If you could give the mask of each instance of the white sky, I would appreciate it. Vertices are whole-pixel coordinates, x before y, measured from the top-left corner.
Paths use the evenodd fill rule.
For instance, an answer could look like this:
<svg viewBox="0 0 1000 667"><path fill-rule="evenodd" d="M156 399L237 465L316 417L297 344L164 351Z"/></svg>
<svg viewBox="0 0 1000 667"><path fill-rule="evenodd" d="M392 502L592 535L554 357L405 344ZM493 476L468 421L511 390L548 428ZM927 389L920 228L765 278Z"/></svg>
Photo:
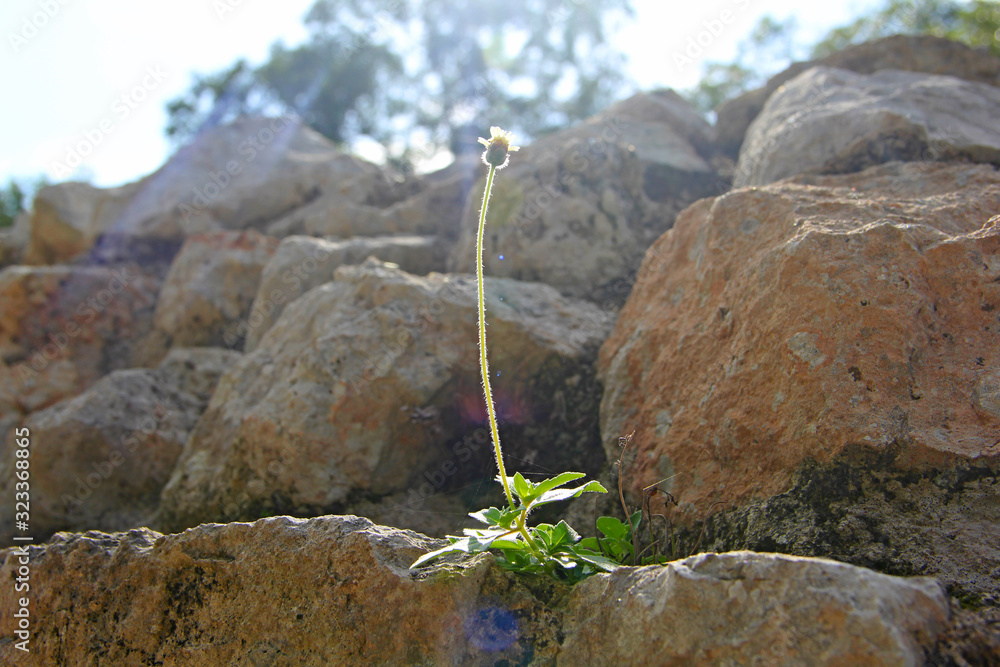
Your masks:
<svg viewBox="0 0 1000 667"><path fill-rule="evenodd" d="M256 64L264 61L274 40L295 44L307 36L300 20L313 0L174 0L170 2L138 2L127 0L1 0L0 19L0 81L5 92L0 130L0 186L10 178L33 178L43 173L56 181L67 179L57 166L79 142L97 144L75 174L87 176L96 185L111 186L131 181L160 167L171 151L163 132L166 122L165 103L188 89L194 73L213 73L244 57ZM808 42L862 12L883 3L877 0L828 0L817 4L796 0L702 0L696 2L669 0L633 0L637 18L615 32L613 38L631 60L627 74L643 89L666 86L682 89L696 84L704 60L732 60L737 45L766 13L782 20L795 14L802 38ZM704 32L699 39L705 46L690 65L678 66L674 55L685 51Z"/></svg>

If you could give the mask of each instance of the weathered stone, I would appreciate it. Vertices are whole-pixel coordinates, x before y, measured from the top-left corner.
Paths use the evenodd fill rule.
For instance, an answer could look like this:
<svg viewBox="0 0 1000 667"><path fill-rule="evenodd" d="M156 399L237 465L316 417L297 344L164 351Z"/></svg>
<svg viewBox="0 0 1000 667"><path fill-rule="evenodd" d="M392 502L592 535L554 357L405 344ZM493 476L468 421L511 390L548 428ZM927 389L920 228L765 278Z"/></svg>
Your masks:
<svg viewBox="0 0 1000 667"><path fill-rule="evenodd" d="M358 203L380 198L380 190L388 187L377 167L338 151L331 142L293 117L270 118L246 117L229 124L212 128L200 134L188 145L181 149L161 168L141 181L124 221L111 230L125 234L178 239L193 234L229 229L240 230L259 228L328 192L334 192L345 201Z"/></svg>
<svg viewBox="0 0 1000 667"><path fill-rule="evenodd" d="M234 331L236 337L245 338L245 349L250 352L255 348L264 334L278 318L286 305L311 289L332 280L336 267L349 264L359 264L370 256L395 264L408 273L423 275L444 269L444 246L436 236L403 236L361 237L341 241L319 239L306 236L295 236L284 238L273 256L264 268L257 294L249 314Z"/></svg>
<svg viewBox="0 0 1000 667"><path fill-rule="evenodd" d="M476 320L476 285L473 277L434 274L422 279L370 258L363 265L339 267L333 282L317 287L290 304L256 347L223 378L163 495L160 524L172 530L211 520L254 517L281 512L316 515L358 500L409 490L411 507L434 493L494 474L479 375ZM592 304L566 299L549 286L488 278L486 287L494 397L502 423L501 436L508 456L531 459L543 470L580 470L588 473L604 467L595 415L600 392L589 363L612 325L610 317Z"/></svg>
<svg viewBox="0 0 1000 667"><path fill-rule="evenodd" d="M207 349L175 349L157 369L134 369L113 371L81 394L28 416L20 426L29 430L31 445L31 534L41 540L60 530L123 530L144 525L157 508L162 487L166 483L194 425L207 405L218 378L240 355L234 351ZM13 498L15 482L13 448L8 444L0 461L0 494ZM0 539L8 543L13 530L13 512L0 517Z"/></svg>
<svg viewBox="0 0 1000 667"><path fill-rule="evenodd" d="M102 233L112 228L126 211L129 201L139 189L139 184L131 184L117 188L103 189L85 183L69 182L41 188L35 196L32 207L30 223L30 240L24 260L27 264L53 264L66 262L86 252Z"/></svg>
<svg viewBox="0 0 1000 667"><path fill-rule="evenodd" d="M158 363L170 347L210 346L239 348L242 340L235 330L248 316L265 266L274 254L279 244L279 240L250 231L246 232L222 232L195 235L188 239L175 259L160 292L154 318L154 331L144 348L146 365Z"/></svg>
<svg viewBox="0 0 1000 667"><path fill-rule="evenodd" d="M682 99L670 90L635 96L612 107L591 120L523 147L495 180L484 241L486 274L551 284L564 294L614 306L625 300L643 251L670 226L676 214L695 199L717 193L724 184L712 166L712 128ZM480 165L480 179L469 195L458 241L448 261L451 271L473 272L477 232L486 169Z"/></svg>
<svg viewBox="0 0 1000 667"><path fill-rule="evenodd" d="M852 46L815 60L794 63L782 72L770 78L764 86L722 103L717 110L717 141L720 149L734 159L738 156L746 131L764 106L770 96L784 84L808 69L819 66L849 70L861 74L871 74L883 70L898 70L951 76L971 81L1000 87L1000 60L990 55L986 49L973 49L962 43L928 35L897 35Z"/></svg>
<svg viewBox="0 0 1000 667"><path fill-rule="evenodd" d="M116 269L89 267L41 267L11 266L0 272L0 413L9 412L27 413L76 395L110 371L137 365L137 344L150 330L159 282L145 274L134 264Z"/></svg>
<svg viewBox="0 0 1000 667"><path fill-rule="evenodd" d="M425 235L432 234L450 237L456 236L464 208L466 196L471 184L467 175L457 174L445 179L430 180L416 185L423 186L420 191L387 206L384 201L366 201L358 202L346 199L336 191L329 192L267 225L266 233L280 237L298 235L347 237L408 234L413 235Z"/></svg>
<svg viewBox="0 0 1000 667"><path fill-rule="evenodd" d="M1000 479L996 464L981 460L962 463L948 469L933 468L915 471L905 467L905 448L896 445L880 451L854 445L826 465L807 461L794 473L789 491L711 516L703 525L674 531L675 548L682 554L697 549L720 551L743 549L825 557L895 575L932 575L946 587L949 594L970 608L1000 607L1000 512L996 510L1000 496Z"/></svg>
<svg viewBox="0 0 1000 667"><path fill-rule="evenodd" d="M0 644L0 659L30 665L67 664L339 664L584 665L657 664L919 665L939 637L953 639L961 629L949 623L949 605L933 579L899 579L830 561L757 553L704 554L661 567L621 568L611 575L597 575L571 589L550 580L504 572L489 556L414 571L407 568L418 555L441 544L420 534L379 526L356 516L328 516L305 520L279 516L249 524L210 524L170 536L143 529L122 533L57 534L49 544L2 552L1 579L12 582L22 564L30 573L30 653L22 654L11 640ZM0 634L15 639L17 596L13 585L0 588Z"/></svg>
<svg viewBox="0 0 1000 667"><path fill-rule="evenodd" d="M563 630L567 638L559 654L559 663L597 665L649 664L676 665L923 665L924 650L949 623L948 601L939 585L930 578L899 579L833 561L748 552L701 554L660 567L622 568L609 575L596 575L575 586L569 598Z"/></svg>
<svg viewBox="0 0 1000 667"><path fill-rule="evenodd" d="M603 442L609 457L618 457L617 438L635 430L625 479L632 494L657 481L681 503L673 519L690 523L721 509L738 507L788 491L794 472L809 459L827 465L853 444L873 453L899 446L892 465L903 470L948 472L977 459L995 470L999 456L1000 423L979 417L973 391L985 396L1000 358L996 340L1000 299L1000 175L992 166L894 162L851 175L802 177L760 188L743 189L692 205L647 253L637 284L598 360L605 389L601 410ZM995 527L1000 524L995 493L986 486L976 511ZM940 540L928 560L956 557ZM913 522L931 520L915 511Z"/></svg>
<svg viewBox="0 0 1000 667"><path fill-rule="evenodd" d="M60 534L46 547L30 547L32 618L31 654L24 655L8 642L0 643L0 660L30 665L73 664L140 664L152 662L192 665L255 664L323 665L340 664L493 665L504 658L513 664L550 663L558 650L557 614L536 599L526 586L485 558L420 581L407 568L420 554L440 543L418 534L379 526L353 515L299 520L281 516L248 524L208 525L167 537L143 528L124 534ZM14 638L16 593L12 584L0 590L0 633ZM18 566L17 556L8 551L0 576L9 583Z"/></svg>
<svg viewBox="0 0 1000 667"><path fill-rule="evenodd" d="M967 161L1000 164L1000 130L996 123L996 111L1000 106L1000 88L945 76L920 74L890 70L867 76L830 68L812 68L793 79L772 95L749 129L736 168L734 186L760 185L800 173L842 173L858 171L872 165L892 161Z"/></svg>

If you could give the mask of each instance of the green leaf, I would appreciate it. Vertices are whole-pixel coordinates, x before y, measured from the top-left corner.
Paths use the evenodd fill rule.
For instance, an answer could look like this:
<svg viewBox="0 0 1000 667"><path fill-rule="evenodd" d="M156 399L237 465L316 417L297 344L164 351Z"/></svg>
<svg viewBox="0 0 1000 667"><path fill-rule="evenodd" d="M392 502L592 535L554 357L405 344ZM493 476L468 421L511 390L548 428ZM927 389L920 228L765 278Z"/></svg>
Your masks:
<svg viewBox="0 0 1000 667"><path fill-rule="evenodd" d="M553 478L546 479L537 484L535 488L536 495L540 495L552 489L557 488L577 479L584 477L586 473L574 472L565 472Z"/></svg>
<svg viewBox="0 0 1000 667"><path fill-rule="evenodd" d="M471 517L489 525L501 526L508 529L512 527L519 513L518 511L510 508L499 509L491 506L490 508L473 513L469 513Z"/></svg>
<svg viewBox="0 0 1000 667"><path fill-rule="evenodd" d="M598 530L608 537L617 540L626 540L628 536L629 527L618 519L614 517L602 516L597 519L596 524Z"/></svg>
<svg viewBox="0 0 1000 667"><path fill-rule="evenodd" d="M518 472L513 477L513 481L514 489L518 496L524 504L527 504L533 496L532 490L532 485Z"/></svg>
<svg viewBox="0 0 1000 667"><path fill-rule="evenodd" d="M553 489L541 494L528 505L528 510L547 504L576 497L586 492L605 492L607 491L598 481L592 481L580 487L565 489Z"/></svg>

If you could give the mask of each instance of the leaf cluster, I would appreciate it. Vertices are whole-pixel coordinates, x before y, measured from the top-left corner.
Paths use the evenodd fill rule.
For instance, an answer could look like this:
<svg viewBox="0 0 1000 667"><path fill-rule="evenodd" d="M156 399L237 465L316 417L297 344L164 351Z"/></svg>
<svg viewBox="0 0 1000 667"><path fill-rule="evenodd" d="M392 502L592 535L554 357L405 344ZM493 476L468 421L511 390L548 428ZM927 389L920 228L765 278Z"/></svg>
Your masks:
<svg viewBox="0 0 1000 667"><path fill-rule="evenodd" d="M604 534L604 538L583 538L563 520L555 524L542 523L528 528L525 522L530 512L544 505L578 497L584 493L607 493L606 489L596 480L579 486L564 488L569 483L584 477L584 473L567 472L536 483L525 479L519 472L507 480L516 499L515 507L499 508L491 507L469 515L485 524L486 528L464 529L464 536L448 536L449 545L421 556L411 567L416 568L448 554L477 554L492 550L501 566L512 571L530 574L546 574L573 584L597 572L611 572L632 555L632 531L638 527L638 512L628 524L611 517L600 517L598 527Z"/></svg>

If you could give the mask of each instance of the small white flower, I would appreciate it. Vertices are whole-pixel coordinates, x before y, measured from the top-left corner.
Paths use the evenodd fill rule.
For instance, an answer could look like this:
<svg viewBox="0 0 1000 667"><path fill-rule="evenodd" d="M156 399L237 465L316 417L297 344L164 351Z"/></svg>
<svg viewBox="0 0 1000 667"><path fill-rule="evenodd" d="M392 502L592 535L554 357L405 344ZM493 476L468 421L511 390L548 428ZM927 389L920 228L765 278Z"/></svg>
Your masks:
<svg viewBox="0 0 1000 667"><path fill-rule="evenodd" d="M506 166L509 160L509 153L519 150L520 147L511 145L511 141L514 133L502 130L499 126L491 126L490 131L490 139L480 138L477 140L486 147L482 157L484 164L500 169Z"/></svg>

